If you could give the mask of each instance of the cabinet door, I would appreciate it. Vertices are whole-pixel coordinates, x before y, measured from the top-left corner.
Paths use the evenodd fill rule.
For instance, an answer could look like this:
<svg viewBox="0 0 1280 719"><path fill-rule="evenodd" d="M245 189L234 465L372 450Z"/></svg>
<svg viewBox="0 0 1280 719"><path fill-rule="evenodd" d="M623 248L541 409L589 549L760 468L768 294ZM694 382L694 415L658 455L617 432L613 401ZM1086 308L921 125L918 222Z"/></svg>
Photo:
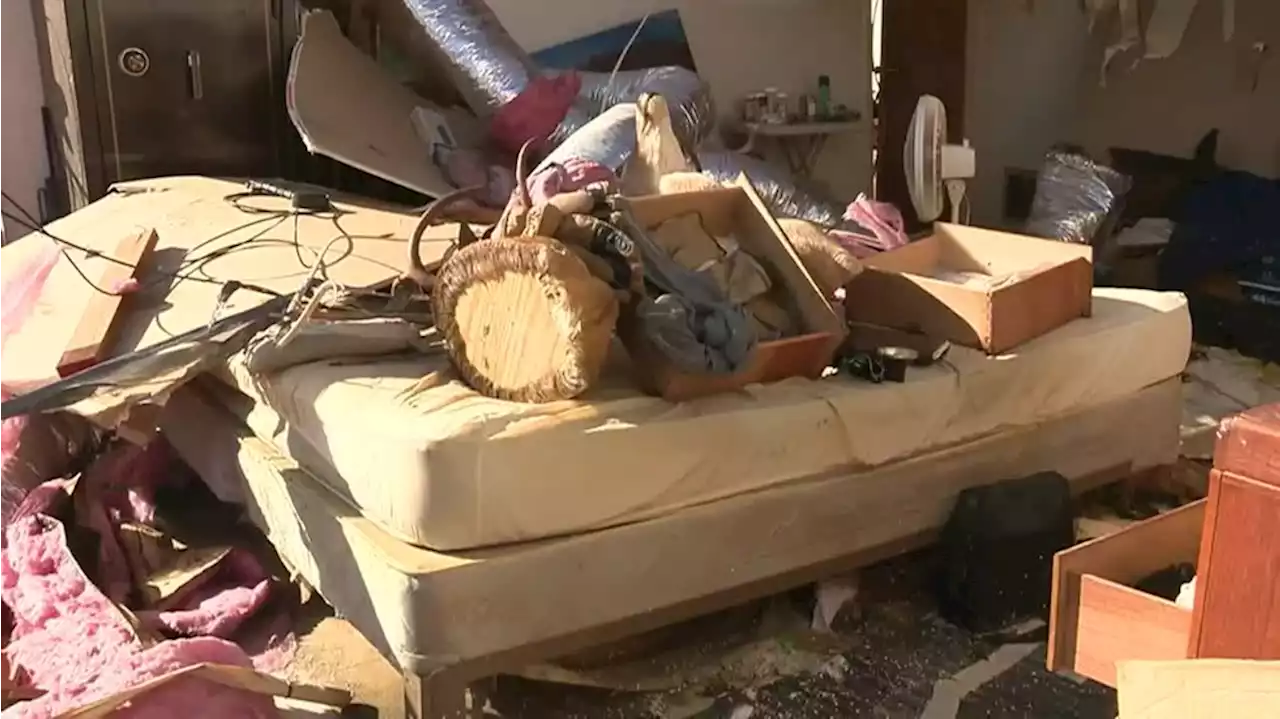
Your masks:
<svg viewBox="0 0 1280 719"><path fill-rule="evenodd" d="M274 0L222 0L199 2L184 0L89 0L89 25L96 61L95 84L107 175L115 180L174 174L266 174L275 169L277 132L283 99L278 87L284 71L278 47L278 3Z"/></svg>
<svg viewBox="0 0 1280 719"><path fill-rule="evenodd" d="M1191 657L1280 660L1280 534L1275 530L1280 521L1280 487L1215 469L1213 474L1197 583L1191 645Z"/></svg>

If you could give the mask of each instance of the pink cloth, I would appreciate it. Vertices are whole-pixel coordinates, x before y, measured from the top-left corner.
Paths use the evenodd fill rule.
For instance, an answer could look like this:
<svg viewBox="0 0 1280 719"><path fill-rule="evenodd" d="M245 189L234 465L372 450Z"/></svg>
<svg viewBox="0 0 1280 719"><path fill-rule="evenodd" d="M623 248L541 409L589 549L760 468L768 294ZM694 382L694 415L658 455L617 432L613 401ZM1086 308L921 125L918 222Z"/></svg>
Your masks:
<svg viewBox="0 0 1280 719"><path fill-rule="evenodd" d="M531 200L536 204L542 203L559 194L583 189L592 184L603 183L611 187L616 184L617 178L613 171L599 163L585 159L573 158L562 164L554 164L528 178L528 188Z"/></svg>
<svg viewBox="0 0 1280 719"><path fill-rule="evenodd" d="M489 131L496 144L508 152L515 153L529 140L533 140L536 146L542 145L558 127L577 98L581 85L581 78L578 73L570 71L558 75L535 77L521 93L497 111L491 121Z"/></svg>
<svg viewBox="0 0 1280 719"><path fill-rule="evenodd" d="M57 244L42 237L30 237L22 241L44 243L44 247L0 289L0 346L6 345L10 336L21 328L35 309L45 282L62 253ZM5 418L0 426L0 511L5 525L22 499L33 487L14 485L6 470L17 450L26 421L25 417ZM7 401L12 395L12 391L3 384L3 377L0 377L0 397Z"/></svg>
<svg viewBox="0 0 1280 719"><path fill-rule="evenodd" d="M853 222L866 229L865 233L837 230L830 231L830 236L858 257L864 257L905 245L910 241L904 230L904 223L901 213L893 204L873 200L861 193L845 210L844 219Z"/></svg>

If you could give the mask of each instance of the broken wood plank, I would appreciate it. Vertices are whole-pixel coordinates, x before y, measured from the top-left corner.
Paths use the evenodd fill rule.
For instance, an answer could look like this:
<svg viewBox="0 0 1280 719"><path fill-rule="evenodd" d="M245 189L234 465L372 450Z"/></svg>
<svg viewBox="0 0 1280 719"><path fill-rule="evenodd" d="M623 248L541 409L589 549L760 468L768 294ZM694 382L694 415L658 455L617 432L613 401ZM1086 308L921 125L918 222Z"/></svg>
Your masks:
<svg viewBox="0 0 1280 719"><path fill-rule="evenodd" d="M231 548L227 546L188 550L178 557L173 564L152 572L146 579L141 588L144 600L149 606L162 611L170 609L181 599L210 579L218 570L223 560L229 555Z"/></svg>
<svg viewBox="0 0 1280 719"><path fill-rule="evenodd" d="M131 278L137 279L139 269L150 256L158 240L155 229L146 229L123 239L112 254L101 274L96 285L111 294L94 291L57 365L59 377L67 377L106 359L121 325L121 306L128 294L114 294L117 287Z"/></svg>
<svg viewBox="0 0 1280 719"><path fill-rule="evenodd" d="M199 678L229 687L264 695L294 699L343 708L351 702L351 692L335 688L289 682L248 668L206 663L185 667L149 680L107 697L58 715L55 719L98 719L109 715L117 709L149 691L181 677Z"/></svg>

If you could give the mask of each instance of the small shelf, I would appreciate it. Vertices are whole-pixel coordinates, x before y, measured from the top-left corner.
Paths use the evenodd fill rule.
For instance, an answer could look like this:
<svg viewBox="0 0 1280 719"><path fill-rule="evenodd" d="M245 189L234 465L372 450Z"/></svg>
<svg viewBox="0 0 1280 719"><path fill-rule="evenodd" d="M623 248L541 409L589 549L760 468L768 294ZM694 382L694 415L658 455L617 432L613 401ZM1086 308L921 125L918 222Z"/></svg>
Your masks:
<svg viewBox="0 0 1280 719"><path fill-rule="evenodd" d="M866 125L859 120L823 121L787 123L747 123L744 127L747 133L747 142L735 151L745 154L752 154L757 151L757 140L767 138L778 146L785 155L791 172L796 176L805 177L810 176L827 139L832 135L858 130Z"/></svg>

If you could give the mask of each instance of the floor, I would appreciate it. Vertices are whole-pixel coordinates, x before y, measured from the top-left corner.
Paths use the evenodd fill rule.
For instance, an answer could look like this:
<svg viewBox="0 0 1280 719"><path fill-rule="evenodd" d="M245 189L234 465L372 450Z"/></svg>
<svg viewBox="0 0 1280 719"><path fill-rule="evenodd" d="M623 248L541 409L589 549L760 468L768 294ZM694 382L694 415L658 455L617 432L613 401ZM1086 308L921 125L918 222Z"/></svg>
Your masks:
<svg viewBox="0 0 1280 719"><path fill-rule="evenodd" d="M1005 641L975 636L940 619L934 611L927 584L929 557L922 552L864 570L857 578L857 597L844 605L828 633L811 629L813 591L803 591L688 625L673 647L669 635L655 653L623 665L553 670L578 686L505 676L487 687L486 714L504 717L557 717L591 719L733 719L861 717L948 719L1014 718L1112 719L1116 713L1115 692L1092 682L1051 674L1044 668L1044 627L1032 621L1025 636ZM399 717L402 710L399 679L394 670L344 620L314 616L300 643L293 679L349 687L361 707L356 716ZM621 685L661 688L646 692L621 691ZM529 674L543 677L552 669L530 667Z"/></svg>

